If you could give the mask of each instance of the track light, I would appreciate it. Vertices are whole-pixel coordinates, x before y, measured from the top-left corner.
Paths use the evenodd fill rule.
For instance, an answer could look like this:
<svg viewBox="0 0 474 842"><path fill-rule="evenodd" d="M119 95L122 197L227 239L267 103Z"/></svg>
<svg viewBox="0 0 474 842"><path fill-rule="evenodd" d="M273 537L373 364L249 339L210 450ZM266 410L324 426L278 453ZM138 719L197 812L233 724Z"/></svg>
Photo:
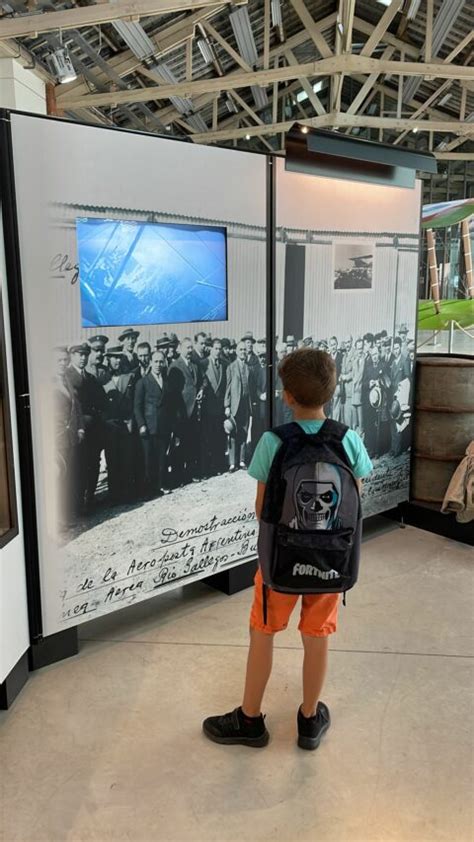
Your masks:
<svg viewBox="0 0 474 842"><path fill-rule="evenodd" d="M157 46L149 37L139 22L133 21L118 20L112 22L112 25L125 43L140 60L152 57L157 51Z"/></svg>
<svg viewBox="0 0 474 842"><path fill-rule="evenodd" d="M269 103L268 97L265 89L261 87L257 86L251 86L251 90L254 100L256 107L260 109L267 107Z"/></svg>
<svg viewBox="0 0 474 842"><path fill-rule="evenodd" d="M77 79L77 75L68 50L64 47L62 47L49 54L46 58L47 63L51 73L55 76L60 84L68 83Z"/></svg>
<svg viewBox="0 0 474 842"><path fill-rule="evenodd" d="M225 103L227 110L231 113L236 114L238 113L238 109L234 101L234 100L229 97L227 97Z"/></svg>
<svg viewBox="0 0 474 842"><path fill-rule="evenodd" d="M421 0L411 0L411 4L407 13L408 20L409 19L414 19L416 16L418 12L421 2Z"/></svg>
<svg viewBox="0 0 474 842"><path fill-rule="evenodd" d="M175 84L178 82L177 78L171 69L163 60L161 63L152 62L151 69L163 82L170 84ZM193 104L189 99L171 95L170 100L178 111L183 115L192 113L193 109Z"/></svg>
<svg viewBox="0 0 474 842"><path fill-rule="evenodd" d="M450 93L446 93L438 103L438 106L444 106L449 100L452 96L452 94Z"/></svg>
<svg viewBox="0 0 474 842"><path fill-rule="evenodd" d="M246 134L245 139L248 141L250 141L251 137L250 134Z"/></svg>
<svg viewBox="0 0 474 842"><path fill-rule="evenodd" d="M242 6L230 14L229 18L239 51L243 59L252 67L256 65L258 61L258 55L247 7Z"/></svg>
<svg viewBox="0 0 474 842"><path fill-rule="evenodd" d="M282 16L281 4L280 0L271 0L271 15L272 25L277 34L280 41L282 44L284 41L284 34Z"/></svg>
<svg viewBox="0 0 474 842"><path fill-rule="evenodd" d="M197 113L187 116L187 122L198 132L204 133L208 131L208 127L203 118L201 114Z"/></svg>

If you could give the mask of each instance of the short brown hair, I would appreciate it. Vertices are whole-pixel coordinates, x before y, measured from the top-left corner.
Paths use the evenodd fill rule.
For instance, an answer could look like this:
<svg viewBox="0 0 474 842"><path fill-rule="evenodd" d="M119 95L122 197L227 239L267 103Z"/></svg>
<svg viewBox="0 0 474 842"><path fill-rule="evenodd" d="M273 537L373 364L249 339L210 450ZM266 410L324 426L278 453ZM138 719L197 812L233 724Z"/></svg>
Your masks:
<svg viewBox="0 0 474 842"><path fill-rule="evenodd" d="M335 362L327 352L308 348L302 348L290 354L280 363L279 372L284 389L291 394L297 403L306 407L317 407L324 406L331 398L335 390L337 378Z"/></svg>

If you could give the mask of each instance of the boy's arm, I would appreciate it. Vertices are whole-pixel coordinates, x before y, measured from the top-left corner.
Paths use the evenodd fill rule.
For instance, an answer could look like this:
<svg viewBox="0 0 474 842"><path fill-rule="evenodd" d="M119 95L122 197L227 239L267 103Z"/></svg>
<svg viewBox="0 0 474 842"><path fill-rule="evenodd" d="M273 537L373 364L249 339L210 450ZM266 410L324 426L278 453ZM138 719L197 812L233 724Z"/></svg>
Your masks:
<svg viewBox="0 0 474 842"><path fill-rule="evenodd" d="M259 481L257 488L257 493L255 505L255 508L257 520L260 520L262 511L266 485L265 483Z"/></svg>
<svg viewBox="0 0 474 842"><path fill-rule="evenodd" d="M360 495L362 492L362 483L363 483L362 479L358 478L356 478L356 482L358 487L359 493Z"/></svg>

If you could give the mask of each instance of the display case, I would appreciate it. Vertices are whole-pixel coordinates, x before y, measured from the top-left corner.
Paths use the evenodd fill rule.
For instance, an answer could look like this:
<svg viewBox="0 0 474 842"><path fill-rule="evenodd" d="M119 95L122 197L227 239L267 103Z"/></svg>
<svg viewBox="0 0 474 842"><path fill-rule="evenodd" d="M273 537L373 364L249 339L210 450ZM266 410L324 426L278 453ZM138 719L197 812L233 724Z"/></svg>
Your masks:
<svg viewBox="0 0 474 842"><path fill-rule="evenodd" d="M0 287L0 549L7 544L18 532L14 477L8 386L4 328L1 289Z"/></svg>

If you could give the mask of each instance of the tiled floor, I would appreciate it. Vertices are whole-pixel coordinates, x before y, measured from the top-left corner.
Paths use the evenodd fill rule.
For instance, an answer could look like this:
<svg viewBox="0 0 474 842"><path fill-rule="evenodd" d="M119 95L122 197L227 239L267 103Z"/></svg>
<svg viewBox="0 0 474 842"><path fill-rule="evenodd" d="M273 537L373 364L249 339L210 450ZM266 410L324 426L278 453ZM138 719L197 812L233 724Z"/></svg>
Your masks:
<svg viewBox="0 0 474 842"><path fill-rule="evenodd" d="M3 802L0 817L1 842L248 842L470 842L473 837L473 549L412 528L394 528L365 541L360 585L349 595L347 609L341 609L340 630L331 640L330 671L324 697L331 709L334 724L317 753L302 752L295 745L295 716L300 697L300 643L294 627L278 638L275 665L266 700L267 723L273 739L265 750L218 746L203 739L199 724L206 715L230 709L239 703L245 663L250 590L228 598L199 583L83 626L80 656L35 673L10 712L0 714L0 789Z"/></svg>

